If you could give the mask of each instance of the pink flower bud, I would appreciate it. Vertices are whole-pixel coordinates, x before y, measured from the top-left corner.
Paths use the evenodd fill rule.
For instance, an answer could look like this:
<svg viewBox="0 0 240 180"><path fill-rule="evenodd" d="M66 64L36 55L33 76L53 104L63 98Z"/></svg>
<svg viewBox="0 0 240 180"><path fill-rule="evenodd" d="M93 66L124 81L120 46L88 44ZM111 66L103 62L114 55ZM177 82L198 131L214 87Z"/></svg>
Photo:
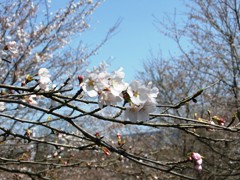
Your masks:
<svg viewBox="0 0 240 180"><path fill-rule="evenodd" d="M202 163L202 159L200 159L196 161L196 164L201 165Z"/></svg>
<svg viewBox="0 0 240 180"><path fill-rule="evenodd" d="M225 120L221 118L219 118L218 124L224 126Z"/></svg>
<svg viewBox="0 0 240 180"><path fill-rule="evenodd" d="M105 155L109 156L111 154L109 149L105 147L102 148L102 149Z"/></svg>
<svg viewBox="0 0 240 180"><path fill-rule="evenodd" d="M3 49L4 50L9 50L8 46L6 44Z"/></svg>
<svg viewBox="0 0 240 180"><path fill-rule="evenodd" d="M98 139L100 137L100 133L98 132L96 132L95 135Z"/></svg>
<svg viewBox="0 0 240 180"><path fill-rule="evenodd" d="M78 77L79 83L80 85L83 81L83 76L79 75Z"/></svg>
<svg viewBox="0 0 240 180"><path fill-rule="evenodd" d="M119 133L117 133L117 138L121 138L121 134Z"/></svg>
<svg viewBox="0 0 240 180"><path fill-rule="evenodd" d="M203 170L202 169L202 156L198 153L192 152L190 157L188 157L188 159L194 161L195 169L199 171Z"/></svg>
<svg viewBox="0 0 240 180"><path fill-rule="evenodd" d="M194 160L196 161L201 159L203 157L198 153L193 152L191 156L193 159Z"/></svg>
<svg viewBox="0 0 240 180"><path fill-rule="evenodd" d="M201 171L202 170L202 166L197 164L196 163L195 168L197 171Z"/></svg>
<svg viewBox="0 0 240 180"><path fill-rule="evenodd" d="M26 81L25 80L21 82L21 86L23 87L26 86Z"/></svg>

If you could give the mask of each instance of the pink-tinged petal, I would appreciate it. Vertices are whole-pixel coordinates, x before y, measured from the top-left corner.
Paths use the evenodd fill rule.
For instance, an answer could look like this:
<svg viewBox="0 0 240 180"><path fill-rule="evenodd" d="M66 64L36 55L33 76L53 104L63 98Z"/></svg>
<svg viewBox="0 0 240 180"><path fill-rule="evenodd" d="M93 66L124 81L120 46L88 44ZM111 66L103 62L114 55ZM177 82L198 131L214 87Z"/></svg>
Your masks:
<svg viewBox="0 0 240 180"><path fill-rule="evenodd" d="M201 165L202 163L202 159L198 159L196 162L196 164Z"/></svg>
<svg viewBox="0 0 240 180"><path fill-rule="evenodd" d="M196 163L195 168L197 171L201 171L202 170L202 166L197 164Z"/></svg>
<svg viewBox="0 0 240 180"><path fill-rule="evenodd" d="M30 95L28 99L28 103L32 105L37 106L38 104L38 103L34 98L38 97L35 95Z"/></svg>
<svg viewBox="0 0 240 180"><path fill-rule="evenodd" d="M50 75L48 69L44 68L40 68L38 72L38 75L41 77L50 77Z"/></svg>
<svg viewBox="0 0 240 180"><path fill-rule="evenodd" d="M96 97L98 94L93 88L92 90L88 90L87 92L88 96L92 97Z"/></svg>
<svg viewBox="0 0 240 180"><path fill-rule="evenodd" d="M150 117L148 112L143 110L139 110L138 115L137 113L138 117L137 115L137 120L144 121L150 120L149 119Z"/></svg>
<svg viewBox="0 0 240 180"><path fill-rule="evenodd" d="M191 156L195 161L196 161L202 158L202 156L198 153L193 152Z"/></svg>
<svg viewBox="0 0 240 180"><path fill-rule="evenodd" d="M155 87L151 89L150 94L151 92L151 97L155 97L156 98L159 93L159 89Z"/></svg>
<svg viewBox="0 0 240 180"><path fill-rule="evenodd" d="M131 99L132 103L134 103L136 105L140 105L142 101L140 101L139 97L132 96Z"/></svg>
<svg viewBox="0 0 240 180"><path fill-rule="evenodd" d="M136 122L138 117L137 116L137 109L136 109L132 107L133 108L127 108L125 111L125 118L133 122Z"/></svg>

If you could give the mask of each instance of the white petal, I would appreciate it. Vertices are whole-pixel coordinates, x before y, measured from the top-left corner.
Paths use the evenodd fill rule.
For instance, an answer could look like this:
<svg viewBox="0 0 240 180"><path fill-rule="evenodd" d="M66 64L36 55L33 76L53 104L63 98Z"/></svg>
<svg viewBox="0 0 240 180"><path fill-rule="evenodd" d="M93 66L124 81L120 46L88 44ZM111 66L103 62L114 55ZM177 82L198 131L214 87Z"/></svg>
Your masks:
<svg viewBox="0 0 240 180"><path fill-rule="evenodd" d="M93 89L86 92L90 97L95 97L99 94Z"/></svg>

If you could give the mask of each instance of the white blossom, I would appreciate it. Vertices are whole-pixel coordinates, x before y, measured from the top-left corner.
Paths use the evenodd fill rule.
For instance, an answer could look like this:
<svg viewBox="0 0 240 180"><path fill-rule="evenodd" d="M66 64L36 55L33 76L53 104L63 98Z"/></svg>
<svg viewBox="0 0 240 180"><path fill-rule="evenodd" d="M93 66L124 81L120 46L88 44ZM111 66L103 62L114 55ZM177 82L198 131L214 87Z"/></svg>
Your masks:
<svg viewBox="0 0 240 180"><path fill-rule="evenodd" d="M118 70L113 72L113 76L109 78L109 85L111 89L111 90L113 93L114 94L118 95L122 93L122 91L126 90L128 85L127 83L123 81L123 79L125 75L123 71L123 68L119 68Z"/></svg>
<svg viewBox="0 0 240 180"><path fill-rule="evenodd" d="M38 104L38 102L34 99L38 96L34 95L30 95L28 98L28 103L32 105L37 106Z"/></svg>
<svg viewBox="0 0 240 180"><path fill-rule="evenodd" d="M143 85L138 81L134 81L129 85L123 80L125 75L122 68L120 68L111 74L107 72L106 64L102 64L99 68L94 68L94 70L88 73L88 75L84 79L84 83L81 82L81 86L84 92L88 94L88 96L93 97L98 97L98 102L100 109L105 105L116 105L123 101L122 93L126 91L130 99L129 105L125 112L125 118L132 121L147 120L149 119L149 113L153 112L155 108L156 102L156 98L159 92L157 88L152 88L152 83L149 83L147 86Z"/></svg>
<svg viewBox="0 0 240 180"><path fill-rule="evenodd" d="M19 53L18 52L16 45L16 42L15 41L11 41L7 43L8 50L13 54Z"/></svg>
<svg viewBox="0 0 240 180"><path fill-rule="evenodd" d="M131 83L127 89L127 92L130 97L132 103L136 104L134 105L139 105L145 103L147 101L148 97L147 92L148 94L148 92L147 88L142 85L141 85L139 81L135 81L131 82Z"/></svg>
<svg viewBox="0 0 240 180"><path fill-rule="evenodd" d="M155 109L155 104L149 101L146 101L145 103L140 106L137 106L133 104L130 105L130 107L127 107L125 113L125 119L127 119L133 122L142 121L150 120L149 119L149 113L153 112Z"/></svg>
<svg viewBox="0 0 240 180"><path fill-rule="evenodd" d="M52 82L50 78L52 76L48 73L50 72L45 68L40 68L38 72L39 78L39 85L40 89L47 91L51 90L50 89L50 86L51 82Z"/></svg>
<svg viewBox="0 0 240 180"><path fill-rule="evenodd" d="M86 79L82 86L83 91L87 93L88 95L88 96L92 97L96 97L98 95L97 88L96 83L97 85L97 75L93 73L90 73Z"/></svg>
<svg viewBox="0 0 240 180"><path fill-rule="evenodd" d="M4 102L0 102L0 111L6 110L5 109L5 103Z"/></svg>
<svg viewBox="0 0 240 180"><path fill-rule="evenodd" d="M117 96L113 94L109 89L109 91L107 90L105 91L104 91L99 95L99 99L98 101L100 109L101 107L102 109L103 105L117 105L117 103L122 101L122 99L119 95Z"/></svg>
<svg viewBox="0 0 240 180"><path fill-rule="evenodd" d="M156 104L156 99L159 93L159 89L155 87L152 88L152 82L149 82L147 86L148 91L147 96L148 94L148 101L152 102L152 103Z"/></svg>
<svg viewBox="0 0 240 180"><path fill-rule="evenodd" d="M131 121L135 122L140 121L144 121L149 120L149 113L150 113L154 112L156 105L156 99L159 92L159 90L155 87L152 88L152 84L150 81L147 86L141 85L142 84L138 81L133 81L129 86L127 89L127 92L130 98L129 107L126 108L125 114L125 118Z"/></svg>

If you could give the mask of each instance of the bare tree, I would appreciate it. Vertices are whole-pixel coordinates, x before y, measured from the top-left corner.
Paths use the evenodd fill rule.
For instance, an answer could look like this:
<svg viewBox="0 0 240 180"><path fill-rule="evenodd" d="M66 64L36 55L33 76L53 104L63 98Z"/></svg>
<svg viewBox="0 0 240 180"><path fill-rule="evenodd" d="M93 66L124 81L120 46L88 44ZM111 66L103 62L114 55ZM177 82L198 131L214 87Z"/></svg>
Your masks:
<svg viewBox="0 0 240 180"><path fill-rule="evenodd" d="M239 123L239 76L239 50L240 43L239 39L240 31L239 25L240 7L239 1L233 0L193 0L187 4L189 10L186 14L186 20L181 21L177 14L173 18L167 15L165 20L155 19L155 24L159 31L176 42L181 53L178 57L173 57L166 59L160 56L151 54L144 66L145 70L139 73L139 78L148 81L152 81L160 90L159 101L167 105L174 104L174 106L161 106L166 108L164 112L167 112L196 119L200 121L211 121L218 116L225 120L225 126L229 127ZM183 130L180 136L183 141L177 145L182 147L183 153L188 152L190 148L200 149L210 149L206 161L213 166L208 169L210 173L208 177L211 179L236 179L238 175L238 165L232 162L231 158L238 154L237 141L231 141L230 134L221 132L217 132L207 129L207 131L199 131L191 132ZM207 142L205 140L214 137L222 137L222 143L215 141L215 143ZM202 95L192 98L191 100L184 98L199 93ZM189 100L187 103L176 103L175 100ZM169 118L164 120L169 122ZM237 135L233 135L237 140Z"/></svg>

